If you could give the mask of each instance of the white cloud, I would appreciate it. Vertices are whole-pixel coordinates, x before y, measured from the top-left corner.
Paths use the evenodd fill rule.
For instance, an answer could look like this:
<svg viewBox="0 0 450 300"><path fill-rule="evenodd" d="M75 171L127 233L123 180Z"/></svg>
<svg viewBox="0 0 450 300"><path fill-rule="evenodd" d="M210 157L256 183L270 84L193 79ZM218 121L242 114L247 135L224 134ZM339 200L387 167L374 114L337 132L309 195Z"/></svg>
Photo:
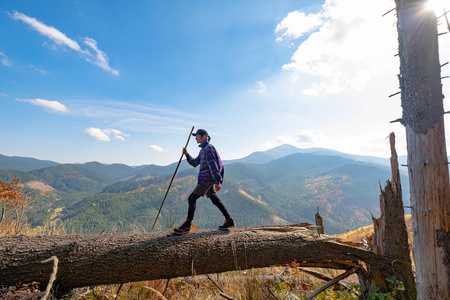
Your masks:
<svg viewBox="0 0 450 300"><path fill-rule="evenodd" d="M331 95L346 91L360 91L369 85L372 79L386 71L394 73L398 71L398 60L393 56L397 52L396 43L396 30L392 27L393 21L388 18L393 16L381 17L383 13L390 9L395 5L392 1L350 0L343 1L337 0L327 0L319 13L306 15L300 12L293 12L277 25L277 32L285 31L281 37L295 39L315 30L302 42L293 55L290 63L284 65L282 69L291 71L295 74L294 80L301 75L308 75L315 79L308 88L303 89L303 93L310 96Z"/></svg>
<svg viewBox="0 0 450 300"><path fill-rule="evenodd" d="M259 88L258 90L260 94L265 94L266 91L266 87L267 88L265 83L261 81L256 82L258 83Z"/></svg>
<svg viewBox="0 0 450 300"><path fill-rule="evenodd" d="M288 14L277 26L275 31L277 32L284 31L281 37L276 40L278 41L282 41L283 37L292 38L300 38L305 34L310 32L318 28L324 22L322 13L314 14L309 14L307 15L303 12L295 11Z"/></svg>
<svg viewBox="0 0 450 300"><path fill-rule="evenodd" d="M0 52L0 56L2 57L1 61L4 66L12 66L12 62L8 57L7 55L2 52Z"/></svg>
<svg viewBox="0 0 450 300"><path fill-rule="evenodd" d="M110 141L110 137L102 130L98 128L94 128L93 127L85 129L85 133L89 136L101 141Z"/></svg>
<svg viewBox="0 0 450 300"><path fill-rule="evenodd" d="M75 41L69 38L63 33L54 27L48 26L34 18L29 17L21 13L14 11L12 18L15 20L19 20L31 26L35 30L54 41L56 44L66 46L74 50L79 52L83 52L78 43Z"/></svg>
<svg viewBox="0 0 450 300"><path fill-rule="evenodd" d="M21 13L14 11L11 17L15 20L19 20L31 26L36 31L52 40L56 45L69 48L78 52L87 61L100 67L104 70L118 76L119 74L118 70L114 69L109 66L109 59L106 53L98 49L97 42L91 38L84 38L82 41L96 53L92 54L88 49L82 49L78 43L78 42L68 37L61 31L51 26L49 26L41 22L34 18L29 17ZM45 44L48 48L55 49L54 45Z"/></svg>
<svg viewBox="0 0 450 300"><path fill-rule="evenodd" d="M43 69L37 67L31 64L30 66L29 64L29 67L40 73L44 75L46 75L50 74L50 72Z"/></svg>
<svg viewBox="0 0 450 300"><path fill-rule="evenodd" d="M129 135L119 130L115 129L103 129L91 127L92 128L89 128L85 129L85 133L89 136L94 138L100 141L107 141L107 142L111 141L111 137L117 140L124 141L125 141L125 137L129 137Z"/></svg>
<svg viewBox="0 0 450 300"><path fill-rule="evenodd" d="M129 135L123 132L116 129L106 129L102 131L105 132L108 136L112 136L114 139L122 141L125 141L125 137L129 137Z"/></svg>
<svg viewBox="0 0 450 300"><path fill-rule="evenodd" d="M168 152L161 147L156 145L155 145L151 145L148 147L155 151L160 152Z"/></svg>
<svg viewBox="0 0 450 300"><path fill-rule="evenodd" d="M385 128L380 129L376 128L372 130L365 130L365 134L361 134L361 130L356 130L351 134L338 136L334 133L339 130L334 131L329 129L319 128L301 130L292 135L279 136L272 140L266 142L260 145L260 149L267 150L285 144L292 145L296 147L305 149L312 148L324 148L331 149L347 153L378 156L383 157L388 157L389 149L389 142L386 138L390 132L395 131L396 137L396 147L399 155L404 155L406 152L406 137L403 129L402 131L400 126L394 126L389 130ZM354 140L356 135L357 142ZM394 129L401 129L399 130L392 130ZM354 132L355 136L352 135Z"/></svg>
<svg viewBox="0 0 450 300"><path fill-rule="evenodd" d="M94 39L90 38L85 38L83 42L94 50L96 54L92 60L91 57L86 57L86 60L93 63L98 66L114 75L118 76L119 74L118 70L114 69L109 66L109 59L106 53L98 49L97 44L97 43Z"/></svg>
<svg viewBox="0 0 450 300"><path fill-rule="evenodd" d="M9 95L5 93L0 92L0 97L9 97Z"/></svg>
<svg viewBox="0 0 450 300"><path fill-rule="evenodd" d="M71 102L71 112L76 115L103 120L109 127L120 128L128 132L163 133L174 132L184 132L186 128L190 128L195 120L198 120L201 116L180 111L167 107L159 107L147 105L140 105L117 101L101 101L91 100L87 101L75 100Z"/></svg>
<svg viewBox="0 0 450 300"><path fill-rule="evenodd" d="M68 113L69 111L64 104L61 103L57 101L46 100L37 98L35 99L20 99L16 98L16 100L30 103L34 105L47 108L53 110L65 113Z"/></svg>

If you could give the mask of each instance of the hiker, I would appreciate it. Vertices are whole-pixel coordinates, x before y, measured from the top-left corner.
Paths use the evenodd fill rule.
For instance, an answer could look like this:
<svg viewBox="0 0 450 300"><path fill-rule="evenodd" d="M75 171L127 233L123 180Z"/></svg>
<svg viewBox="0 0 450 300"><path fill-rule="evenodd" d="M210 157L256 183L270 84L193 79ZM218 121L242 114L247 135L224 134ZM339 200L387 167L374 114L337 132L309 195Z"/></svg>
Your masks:
<svg viewBox="0 0 450 300"><path fill-rule="evenodd" d="M224 230L235 226L234 222L227 210L217 195L217 191L221 190L221 185L223 181L224 171L223 165L219 155L214 146L209 143L210 139L211 139L206 130L202 129L198 129L197 132L192 134L195 138L201 149L198 156L194 159L188 152L186 148L183 148L182 152L186 157L188 163L194 167L200 165L200 167L197 184L193 191L188 198L188 213L186 221L179 227L174 229L175 234L181 234L190 233L192 221L193 220L196 207L196 202L198 198L205 196L211 200L214 205L216 205L225 217L225 221L223 225L219 226L219 229Z"/></svg>

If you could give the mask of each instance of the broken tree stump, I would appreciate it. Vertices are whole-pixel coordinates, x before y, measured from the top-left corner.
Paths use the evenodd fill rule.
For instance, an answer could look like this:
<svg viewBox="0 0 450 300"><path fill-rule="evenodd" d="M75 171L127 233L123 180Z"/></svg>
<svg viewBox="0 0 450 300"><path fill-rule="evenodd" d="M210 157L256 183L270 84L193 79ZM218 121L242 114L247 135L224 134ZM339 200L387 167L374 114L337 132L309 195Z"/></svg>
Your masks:
<svg viewBox="0 0 450 300"><path fill-rule="evenodd" d="M317 231L319 235L324 234L323 218L320 216L319 211L319 206L317 209L317 213L315 215L315 222L317 227Z"/></svg>
<svg viewBox="0 0 450 300"><path fill-rule="evenodd" d="M395 148L395 136L392 132L389 137L391 153L391 161L392 181L387 180L385 188L381 191L380 198L380 210L381 214L380 218L376 219L372 217L374 222L374 233L372 239L372 247L373 251L379 254L394 257L405 263L393 263L394 276L404 284L405 290L402 294L403 299L417 299L414 275L412 267L407 231L405 220L400 177L398 166L398 157ZM374 270L372 279L376 285L386 289L385 278L376 270Z"/></svg>

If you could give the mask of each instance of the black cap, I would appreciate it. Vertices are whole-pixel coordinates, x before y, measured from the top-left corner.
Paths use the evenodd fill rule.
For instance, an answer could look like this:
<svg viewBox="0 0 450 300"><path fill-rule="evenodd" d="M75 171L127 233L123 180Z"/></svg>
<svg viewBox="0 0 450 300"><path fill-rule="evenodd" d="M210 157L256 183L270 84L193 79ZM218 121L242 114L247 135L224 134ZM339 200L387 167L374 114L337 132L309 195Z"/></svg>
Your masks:
<svg viewBox="0 0 450 300"><path fill-rule="evenodd" d="M203 136L204 135L209 136L206 130L202 129L198 129L197 132L192 134L194 136L199 135Z"/></svg>

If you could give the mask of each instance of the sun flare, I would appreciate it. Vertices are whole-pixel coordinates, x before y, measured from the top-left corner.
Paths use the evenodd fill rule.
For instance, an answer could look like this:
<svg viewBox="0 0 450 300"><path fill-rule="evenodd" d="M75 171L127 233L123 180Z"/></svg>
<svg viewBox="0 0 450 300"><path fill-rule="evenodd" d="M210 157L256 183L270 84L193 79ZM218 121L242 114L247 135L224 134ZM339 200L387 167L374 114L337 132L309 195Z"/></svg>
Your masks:
<svg viewBox="0 0 450 300"><path fill-rule="evenodd" d="M443 13L445 9L449 7L448 0L428 0L427 4L426 2L426 7L427 9L432 10L437 14Z"/></svg>

